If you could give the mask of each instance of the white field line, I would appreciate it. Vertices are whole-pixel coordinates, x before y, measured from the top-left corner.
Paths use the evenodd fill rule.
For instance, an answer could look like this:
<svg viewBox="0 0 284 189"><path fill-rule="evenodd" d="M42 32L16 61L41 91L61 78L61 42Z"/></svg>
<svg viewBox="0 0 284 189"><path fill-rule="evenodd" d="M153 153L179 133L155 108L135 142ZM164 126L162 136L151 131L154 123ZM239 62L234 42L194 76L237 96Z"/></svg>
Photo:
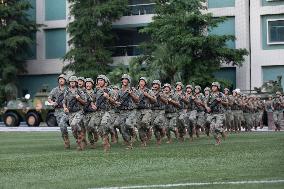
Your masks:
<svg viewBox="0 0 284 189"><path fill-rule="evenodd" d="M257 180L255 181L242 181L216 182L193 183L185 183L169 184L151 185L145 185L129 186L111 187L90 188L88 189L132 189L149 188L168 188L175 187L192 186L196 186L215 185L230 185L249 184L263 184L280 183L284 183L284 180L261 180L257 181Z"/></svg>

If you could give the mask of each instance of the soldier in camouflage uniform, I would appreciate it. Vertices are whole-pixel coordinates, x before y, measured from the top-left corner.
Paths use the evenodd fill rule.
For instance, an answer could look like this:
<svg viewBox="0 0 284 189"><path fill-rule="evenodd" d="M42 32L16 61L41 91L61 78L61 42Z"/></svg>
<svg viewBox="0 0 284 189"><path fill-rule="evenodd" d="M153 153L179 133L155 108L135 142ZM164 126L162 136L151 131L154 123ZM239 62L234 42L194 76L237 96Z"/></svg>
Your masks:
<svg viewBox="0 0 284 189"><path fill-rule="evenodd" d="M189 124L188 107L187 102L185 99L185 94L183 91L184 86L181 82L177 82L175 86L175 94L178 98L179 105L180 105L178 110L179 116L178 114L177 124L178 130L178 134L177 136L182 143L184 141L184 137L186 134L186 129L187 129Z"/></svg>
<svg viewBox="0 0 284 189"><path fill-rule="evenodd" d="M171 132L174 132L175 136L178 137L177 118L178 114L178 110L180 107L179 100L178 102L178 97L175 93L171 91L171 85L169 84L164 84L163 88L163 92L168 101L165 108L166 122L166 131L167 139L168 139L167 143L172 143L171 134Z"/></svg>
<svg viewBox="0 0 284 189"><path fill-rule="evenodd" d="M206 87L204 90L204 104L207 102L210 96L211 90L209 87ZM210 130L210 123L209 123L206 121L205 122L204 126L205 132L205 133L209 138ZM208 120L207 119L207 112L205 109L205 120Z"/></svg>
<svg viewBox="0 0 284 189"><path fill-rule="evenodd" d="M246 95L243 95L242 103L242 107L244 114L244 125L245 131L251 131L251 130L253 123L252 116L253 110L252 97L250 96L249 95L248 99Z"/></svg>
<svg viewBox="0 0 284 189"><path fill-rule="evenodd" d="M96 101L95 103L96 109L90 121L90 127L92 127L96 130L97 129L103 141L103 147L105 152L110 151L109 133L110 135L113 131L112 121L113 121L110 115L110 103L115 104L115 100L110 96L110 90L106 87L107 77L104 75L99 75L96 80L97 86L94 92L95 93Z"/></svg>
<svg viewBox="0 0 284 189"><path fill-rule="evenodd" d="M165 136L165 126L166 122L165 111L165 106L168 102L161 89L161 82L158 80L154 80L152 83L152 89L154 93L157 100L152 106L152 123L154 134L156 138L158 146L159 144L160 146L162 138Z"/></svg>
<svg viewBox="0 0 284 189"><path fill-rule="evenodd" d="M132 149L133 147L132 148L133 137L135 137L136 112L135 105L135 101L138 101L138 97L135 93L134 89L130 87L131 83L131 78L128 74L123 74L121 78L121 82L122 84L121 89L119 89L116 100L117 102L117 109L119 110L119 114L116 118L115 122L114 123L114 127L120 127L123 139L127 146L126 150L127 149Z"/></svg>
<svg viewBox="0 0 284 189"><path fill-rule="evenodd" d="M156 98L154 94L151 90L146 87L147 83L147 79L145 77L141 77L139 80L139 85L137 90L136 93L138 97L136 117L137 119L137 126L139 137L141 141L141 146L146 147L147 143L150 139L151 127L150 129L151 120L151 116L152 112L151 108L152 104L156 102Z"/></svg>
<svg viewBox="0 0 284 189"><path fill-rule="evenodd" d="M220 84L217 82L213 82L212 85L212 92L209 98L207 104L206 102L205 106L207 110L210 114L207 117L207 121L210 122L210 127L214 137L216 141L216 145L219 145L221 142L220 133L224 138L225 134L224 127L223 127L225 116L224 114L225 110L224 106L227 105L228 102L223 93L220 92Z"/></svg>
<svg viewBox="0 0 284 189"><path fill-rule="evenodd" d="M225 116L225 126L227 129L227 131L233 131L234 117L233 113L232 112L231 107L233 104L233 97L234 96L230 95L230 90L228 88L224 88L224 94L227 99L228 103L227 107L226 105L225 108L226 111Z"/></svg>
<svg viewBox="0 0 284 189"><path fill-rule="evenodd" d="M67 126L63 124L60 124L62 119L63 123L67 118L66 114L64 112L63 108L63 104L64 94L66 90L66 85L65 87L66 81L66 77L64 74L60 74L58 78L58 86L52 89L52 90L49 95L48 99L49 103L53 106L55 110L54 115L58 124L60 127L61 132L63 140L64 140L64 147L67 149L71 148L70 147L70 142L69 140Z"/></svg>
<svg viewBox="0 0 284 189"><path fill-rule="evenodd" d="M84 107L84 115L83 122L88 134L88 138L90 143L91 148L95 149L95 142L97 142L99 137L98 138L98 133L97 128L94 128L91 124L90 126L90 121L93 115L97 108L95 105L95 98L94 89L93 89L95 84L92 78L86 78L85 83L86 87L86 91L85 93L87 102L86 103Z"/></svg>
<svg viewBox="0 0 284 189"><path fill-rule="evenodd" d="M241 101L239 93L239 90L234 90L233 93L231 101L229 102L231 106L231 110L234 117L233 124L233 130L236 131L241 131L241 127L242 115L243 114L241 108Z"/></svg>
<svg viewBox="0 0 284 189"><path fill-rule="evenodd" d="M197 85L196 84L195 89L194 101L197 113L196 116L195 131L198 138L200 130L204 130L206 120L205 119L205 104L204 102L205 98L203 94L202 92L201 94L201 87Z"/></svg>
<svg viewBox="0 0 284 189"><path fill-rule="evenodd" d="M257 124L257 126L260 126L260 128L263 128L263 118L264 108L265 108L263 100L261 100L261 96L259 94L257 97L257 121L258 119Z"/></svg>
<svg viewBox="0 0 284 189"><path fill-rule="evenodd" d="M86 96L85 80L85 78L83 77L79 77L77 78L78 82L78 89L84 92ZM84 136L85 137L83 141L84 141L87 146L86 136L86 131L87 125L84 124L84 122L83 120L82 127L82 132L83 132L85 133ZM85 116L84 114L83 116ZM83 119L84 121L84 118Z"/></svg>
<svg viewBox="0 0 284 189"><path fill-rule="evenodd" d="M195 97L194 96L193 89L192 85L187 85L186 88L186 92L184 98L183 96L183 100L187 106L187 115L184 120L184 122L183 122L186 127L188 133L191 141L193 140L193 134L195 133L196 119L197 114L196 105L194 101Z"/></svg>
<svg viewBox="0 0 284 189"><path fill-rule="evenodd" d="M83 150L85 147L84 138L85 138L84 134L85 134L82 130L83 107L83 106L86 102L86 97L84 93L85 92L83 92L77 88L77 77L75 76L70 76L69 81L69 86L67 90L65 91L63 103L64 112L69 115L68 116L68 120L70 127L71 125L72 133L77 142L78 146L77 150Z"/></svg>
<svg viewBox="0 0 284 189"><path fill-rule="evenodd" d="M110 115L112 119L112 120L111 124L113 125L116 119L119 115L119 111L116 104L111 104L110 111ZM118 137L117 128L120 132L121 130L120 126L114 126L113 128L113 132L111 134L111 142L113 143L117 143L118 141ZM119 89L116 85L112 87L112 90L110 90L110 96L116 101L118 97L118 93Z"/></svg>
<svg viewBox="0 0 284 189"><path fill-rule="evenodd" d="M280 131L281 127L281 121L283 118L284 103L281 98L281 92L277 91L275 96L272 102L273 110L274 110L273 113L273 117L274 123L276 128L275 131Z"/></svg>

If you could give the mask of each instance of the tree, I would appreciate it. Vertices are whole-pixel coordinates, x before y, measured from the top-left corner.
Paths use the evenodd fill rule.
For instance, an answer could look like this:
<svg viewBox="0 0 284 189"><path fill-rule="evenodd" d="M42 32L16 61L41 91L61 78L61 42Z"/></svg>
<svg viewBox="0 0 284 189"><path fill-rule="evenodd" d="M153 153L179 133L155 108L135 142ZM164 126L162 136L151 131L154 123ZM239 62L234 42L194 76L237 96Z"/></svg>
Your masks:
<svg viewBox="0 0 284 189"><path fill-rule="evenodd" d="M112 61L111 56L111 49L108 47L112 46L114 36L111 31L112 27L112 22L120 18L127 10L128 0L69 0L71 7L70 13L74 17L74 21L68 25L68 31L71 37L69 44L71 47L70 51L65 55L64 60L68 60L70 63L63 69L74 71L77 75L94 78L99 74L105 73L109 71L109 65Z"/></svg>
<svg viewBox="0 0 284 189"><path fill-rule="evenodd" d="M33 8L28 0L1 0L0 4L0 65L1 80L0 83L0 102L7 100L7 97L16 97L17 89L15 83L17 74L25 72L25 66L24 61L29 57L31 50L32 44L35 44L34 36L39 26L32 20L30 18L28 11Z"/></svg>
<svg viewBox="0 0 284 189"><path fill-rule="evenodd" d="M207 85L214 80L213 72L218 70L222 64L228 64L241 66L244 60L244 56L248 54L247 49L232 49L227 47L226 44L229 40L235 41L235 36L229 35L208 35L209 32L220 23L226 21L224 17L218 18L214 18L211 13L205 13L206 7L204 6L205 0L156 0L156 14L153 18L153 22L140 31L151 36L151 40L143 45L144 55L138 61L143 62L147 64L150 75L160 79L164 82L171 82L178 81L198 83L203 86Z"/></svg>

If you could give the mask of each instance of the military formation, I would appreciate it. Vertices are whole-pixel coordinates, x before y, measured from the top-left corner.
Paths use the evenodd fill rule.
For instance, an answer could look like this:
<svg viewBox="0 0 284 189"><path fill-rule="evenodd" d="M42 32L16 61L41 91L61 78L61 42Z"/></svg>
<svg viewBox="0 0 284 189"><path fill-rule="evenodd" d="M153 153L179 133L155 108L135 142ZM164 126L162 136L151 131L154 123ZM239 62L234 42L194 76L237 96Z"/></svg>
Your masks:
<svg viewBox="0 0 284 189"><path fill-rule="evenodd" d="M132 148L135 141L140 140L142 147L146 147L154 134L157 145L161 144L164 138L166 138L166 143L172 143L173 137L182 142L188 137L190 141L204 132L208 137L211 133L214 137L216 146L220 144L222 139L226 138L226 133L231 132L239 132L243 127L247 132L262 126L262 116L265 109L268 112L273 112L273 118L277 131L281 128L280 123L283 118L284 102L284 96L278 91L274 97L270 95L268 100L262 100L259 96L242 94L238 88L231 93L229 89L225 88L223 92L219 90L222 88L218 82L213 82L210 88L206 87L202 92L201 86L183 85L180 81L173 86L167 83L163 84L158 80L154 80L150 84L145 76L140 78L138 84L131 83L131 77L124 73L121 78L121 86L110 86L110 80L104 75L100 75L95 79L72 76L67 79L63 74L58 77L58 86L51 91L48 99L55 109L55 117L60 128L65 148L70 149L70 141L67 127L70 126L74 137L78 145L77 150L84 150L87 145L91 148L96 148L98 141L101 138L105 152L109 151L112 143L117 143L119 138L117 133L120 133L127 150Z"/></svg>

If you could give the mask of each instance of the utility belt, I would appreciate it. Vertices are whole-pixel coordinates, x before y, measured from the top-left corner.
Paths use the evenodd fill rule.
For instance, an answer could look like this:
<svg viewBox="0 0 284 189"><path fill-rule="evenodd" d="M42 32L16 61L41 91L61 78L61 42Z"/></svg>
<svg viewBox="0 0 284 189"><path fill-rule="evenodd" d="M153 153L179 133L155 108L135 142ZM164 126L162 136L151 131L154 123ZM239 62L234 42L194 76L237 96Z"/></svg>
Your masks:
<svg viewBox="0 0 284 189"><path fill-rule="evenodd" d="M135 108L133 107L123 107L119 108L119 110L133 110Z"/></svg>
<svg viewBox="0 0 284 189"><path fill-rule="evenodd" d="M149 104L145 104L147 105L139 106L138 104L137 109L150 109L151 107L151 105Z"/></svg>

